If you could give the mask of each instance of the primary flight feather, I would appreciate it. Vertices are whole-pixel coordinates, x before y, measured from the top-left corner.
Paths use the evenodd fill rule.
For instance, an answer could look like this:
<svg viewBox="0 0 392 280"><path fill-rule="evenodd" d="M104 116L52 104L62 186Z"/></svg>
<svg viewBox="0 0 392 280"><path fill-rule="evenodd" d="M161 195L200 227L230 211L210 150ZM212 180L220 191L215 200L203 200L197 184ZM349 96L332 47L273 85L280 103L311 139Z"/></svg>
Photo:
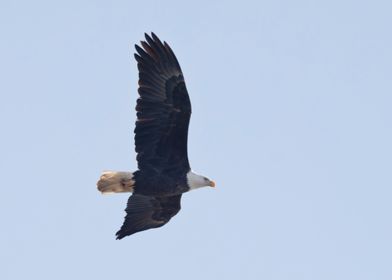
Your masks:
<svg viewBox="0 0 392 280"><path fill-rule="evenodd" d="M125 220L120 230L116 233L117 239L145 230L162 226L178 213L181 207L181 195L190 190L206 186L214 187L215 183L207 178L192 172L188 159L187 148L188 129L191 113L191 104L181 69L176 57L168 44L160 40L155 34L151 32L151 36L145 33L145 41L141 41L141 46L135 45L136 51L135 56L139 72L139 96L136 107L137 117L135 131L135 149L137 154L138 170L134 172L119 172L107 171L102 174L97 184L98 190L104 193L116 193L129 192L133 193L128 200Z"/></svg>

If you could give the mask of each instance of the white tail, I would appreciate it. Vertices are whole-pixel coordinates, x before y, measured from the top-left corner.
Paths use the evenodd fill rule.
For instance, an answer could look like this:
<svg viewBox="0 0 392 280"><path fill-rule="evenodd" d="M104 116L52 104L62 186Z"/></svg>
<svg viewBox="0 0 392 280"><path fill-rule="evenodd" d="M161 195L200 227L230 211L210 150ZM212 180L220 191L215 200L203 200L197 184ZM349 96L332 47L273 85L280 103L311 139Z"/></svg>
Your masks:
<svg viewBox="0 0 392 280"><path fill-rule="evenodd" d="M102 174L97 184L98 190L104 194L114 193L133 192L133 185L134 187L133 173L129 172L120 172L110 171L106 171L102 173Z"/></svg>

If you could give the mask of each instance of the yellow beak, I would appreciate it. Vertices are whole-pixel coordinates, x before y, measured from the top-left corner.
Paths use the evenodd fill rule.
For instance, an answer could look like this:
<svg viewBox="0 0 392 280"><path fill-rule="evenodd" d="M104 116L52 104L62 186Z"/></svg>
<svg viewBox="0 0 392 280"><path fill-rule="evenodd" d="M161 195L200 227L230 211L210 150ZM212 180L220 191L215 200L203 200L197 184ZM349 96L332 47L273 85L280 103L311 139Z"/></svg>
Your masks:
<svg viewBox="0 0 392 280"><path fill-rule="evenodd" d="M215 182L214 181L210 181L210 185L211 187L215 187Z"/></svg>

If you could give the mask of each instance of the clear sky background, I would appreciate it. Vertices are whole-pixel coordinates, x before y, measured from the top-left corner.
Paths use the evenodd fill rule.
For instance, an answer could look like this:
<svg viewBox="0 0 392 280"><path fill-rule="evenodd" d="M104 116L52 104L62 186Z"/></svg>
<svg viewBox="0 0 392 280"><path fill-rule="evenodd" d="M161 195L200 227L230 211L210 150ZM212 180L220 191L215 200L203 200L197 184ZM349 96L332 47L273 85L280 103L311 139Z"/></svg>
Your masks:
<svg viewBox="0 0 392 280"><path fill-rule="evenodd" d="M0 123L1 127L0 152L1 187L0 202L0 279L267 279L271 280L392 279L392 129L392 70L391 1L49 1L21 1L1 0L0 5ZM133 136L138 69L133 58L133 45L143 38L143 32L154 32L172 46L182 66L193 105L193 112L190 129L189 153L193 170L216 180L217 189L205 188L183 196L181 212L162 228L146 231L116 242L114 235L123 222L128 194L102 196L96 189L96 182L102 170L136 170Z"/></svg>

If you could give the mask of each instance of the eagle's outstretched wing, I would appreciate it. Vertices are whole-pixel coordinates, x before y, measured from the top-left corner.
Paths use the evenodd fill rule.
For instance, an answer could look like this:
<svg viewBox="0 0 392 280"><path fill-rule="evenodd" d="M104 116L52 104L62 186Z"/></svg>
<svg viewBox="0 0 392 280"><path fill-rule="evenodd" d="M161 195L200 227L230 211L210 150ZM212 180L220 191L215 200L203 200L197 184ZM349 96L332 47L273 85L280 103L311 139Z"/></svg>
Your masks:
<svg viewBox="0 0 392 280"><path fill-rule="evenodd" d="M170 170L190 170L187 153L187 143L188 129L191 112L191 105L180 66L172 50L166 42L162 43L153 32L151 37L145 33L146 41L141 42L142 48L135 44L136 52L135 57L138 63L139 77L139 87L138 92L140 96L137 101L136 109L137 113L137 118L135 132L135 143L139 170L148 169L170 172Z"/></svg>
<svg viewBox="0 0 392 280"><path fill-rule="evenodd" d="M127 214L124 222L120 230L116 233L117 239L121 239L126 236L142 231L153 228L161 227L180 211L181 206L180 202L182 194L168 197L153 197L136 194L133 194L129 199L125 210Z"/></svg>

